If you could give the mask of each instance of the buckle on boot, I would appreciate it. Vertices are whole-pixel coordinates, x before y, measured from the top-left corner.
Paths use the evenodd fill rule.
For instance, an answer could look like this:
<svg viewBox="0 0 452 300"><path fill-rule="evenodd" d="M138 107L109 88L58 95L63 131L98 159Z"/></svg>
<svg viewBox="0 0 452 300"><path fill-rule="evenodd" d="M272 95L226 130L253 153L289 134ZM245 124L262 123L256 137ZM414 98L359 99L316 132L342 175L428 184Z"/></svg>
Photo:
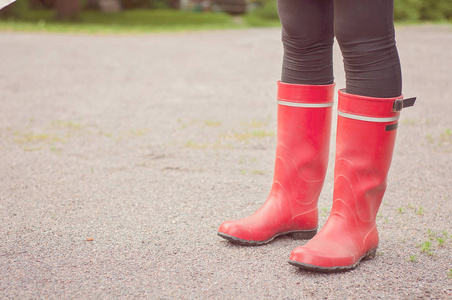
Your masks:
<svg viewBox="0 0 452 300"><path fill-rule="evenodd" d="M404 108L414 106L416 99L416 97L412 97L412 98L403 99L399 99L395 100L393 106L393 110L394 112L398 112L402 110Z"/></svg>

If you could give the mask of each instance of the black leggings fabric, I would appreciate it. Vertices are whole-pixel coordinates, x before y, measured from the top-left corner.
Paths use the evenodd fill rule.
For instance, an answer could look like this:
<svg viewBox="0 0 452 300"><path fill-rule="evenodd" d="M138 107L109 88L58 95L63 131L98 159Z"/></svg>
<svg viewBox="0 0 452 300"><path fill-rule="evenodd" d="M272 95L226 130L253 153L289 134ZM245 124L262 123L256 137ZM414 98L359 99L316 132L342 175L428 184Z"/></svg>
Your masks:
<svg viewBox="0 0 452 300"><path fill-rule="evenodd" d="M282 25L282 37L284 52L281 81L286 83L320 85L331 84L333 80L332 48L334 36L338 42L343 56L346 79L346 93L374 97L395 97L401 95L401 69L395 39L393 20L393 0L277 0L279 14Z"/></svg>

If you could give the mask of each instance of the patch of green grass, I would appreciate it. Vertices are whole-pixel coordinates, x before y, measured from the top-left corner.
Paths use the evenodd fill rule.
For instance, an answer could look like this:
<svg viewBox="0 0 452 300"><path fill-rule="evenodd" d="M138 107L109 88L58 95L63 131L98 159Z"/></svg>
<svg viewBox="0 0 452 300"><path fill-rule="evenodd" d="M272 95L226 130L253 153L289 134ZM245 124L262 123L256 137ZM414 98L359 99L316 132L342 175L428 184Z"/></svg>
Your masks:
<svg viewBox="0 0 452 300"><path fill-rule="evenodd" d="M452 130L449 128L445 128L439 135L435 134L436 135L429 134L425 137L428 143L434 146L436 146L437 150L448 153L452 152Z"/></svg>
<svg viewBox="0 0 452 300"><path fill-rule="evenodd" d="M208 127L218 127L222 125L222 122L220 121L206 120L205 122L204 120L204 125Z"/></svg>
<svg viewBox="0 0 452 300"><path fill-rule="evenodd" d="M261 128L266 126L270 123L271 119L271 117L267 117L266 119L260 120L256 119L252 119L249 123L246 122L242 123L242 125L248 128Z"/></svg>
<svg viewBox="0 0 452 300"><path fill-rule="evenodd" d="M418 246L421 248L421 252L425 253L432 256L434 255L434 252L431 251L431 243L430 241L426 241Z"/></svg>
<svg viewBox="0 0 452 300"><path fill-rule="evenodd" d="M226 138L231 138L242 142L250 140L256 138L262 138L271 137L275 136L275 132L264 129L270 122L271 118L267 116L267 118L263 120L259 120L253 119L249 122L243 122L239 124L243 127L238 130L233 130L232 134L225 135Z"/></svg>
<svg viewBox="0 0 452 300"><path fill-rule="evenodd" d="M444 246L445 239L443 238L438 237L436 238L437 240L439 248L440 247Z"/></svg>
<svg viewBox="0 0 452 300"><path fill-rule="evenodd" d="M434 232L430 229L428 229L427 236L430 241L435 241L436 240L438 244L436 245L439 247L443 247L449 237L449 236L446 230L444 230L440 233L438 234ZM429 242L430 244L425 243L420 245L421 246L426 249L428 248L428 246L432 245L431 242Z"/></svg>
<svg viewBox="0 0 452 300"><path fill-rule="evenodd" d="M50 149L52 152L59 153L63 150L62 149L54 146L51 146Z"/></svg>
<svg viewBox="0 0 452 300"><path fill-rule="evenodd" d="M126 130L124 132L113 134L102 130L96 131L91 131L84 125L78 122L68 121L57 120L49 122L47 125L40 126L34 125L33 130L29 130L30 126L25 127L25 129L15 130L8 129L8 134L12 143L24 146L24 151L36 151L44 149L48 149L54 153L61 153L64 149L63 145L70 143L75 138L97 135L107 137L114 141L119 141L124 139L128 139L140 137L149 133L150 130L146 128L134 128Z"/></svg>
<svg viewBox="0 0 452 300"><path fill-rule="evenodd" d="M104 130L99 130L98 133L99 136L104 136L109 138L113 138L113 134L108 132L102 131Z"/></svg>
<svg viewBox="0 0 452 300"><path fill-rule="evenodd" d="M22 14L20 20L12 18L0 20L0 30L5 31L29 31L75 33L91 33L95 34L128 33L169 32L176 32L198 30L227 29L247 27L245 24L239 24L230 16L224 13L202 12L191 12L175 10L128 10L118 13L102 13L94 11L83 11L77 21L73 22L56 20L54 12L49 10L30 10Z"/></svg>
<svg viewBox="0 0 452 300"><path fill-rule="evenodd" d="M24 151L30 152L34 151L38 151L42 149L44 147L24 147Z"/></svg>
<svg viewBox="0 0 452 300"><path fill-rule="evenodd" d="M448 274L448 278L451 279L452 279L452 269L449 269Z"/></svg>
<svg viewBox="0 0 452 300"><path fill-rule="evenodd" d="M403 119L402 123L405 125L413 125L417 124L418 121L414 119L404 118L406 119Z"/></svg>
<svg viewBox="0 0 452 300"><path fill-rule="evenodd" d="M192 141L188 141L185 145L186 147L191 148L199 149L203 149L207 148L207 144L203 144L194 142Z"/></svg>
<svg viewBox="0 0 452 300"><path fill-rule="evenodd" d="M245 142L243 141L248 141L254 138L260 138L271 137L275 135L276 134L272 131L260 130L250 131L246 130L242 132L235 131L234 130L232 134L227 135L227 137L240 141Z"/></svg>
<svg viewBox="0 0 452 300"><path fill-rule="evenodd" d="M249 14L244 16L244 20L249 26L254 27L280 27L281 25L280 21L279 20L269 19L262 18L253 14Z"/></svg>
<svg viewBox="0 0 452 300"><path fill-rule="evenodd" d="M17 131L13 133L16 138L15 141L17 143L29 144L27 143L49 143L51 144L57 142L63 142L65 141L55 134L47 133L22 132Z"/></svg>
<svg viewBox="0 0 452 300"><path fill-rule="evenodd" d="M52 121L51 124L52 126L62 128L66 128L79 129L83 127L83 125L79 123L70 121L66 121L56 120L57 121Z"/></svg>
<svg viewBox="0 0 452 300"><path fill-rule="evenodd" d="M411 204L407 204L407 208L414 211L415 214L419 215L423 215L424 213L424 208L422 206L418 209L414 206ZM400 209L399 207L399 213L400 211L401 207Z"/></svg>
<svg viewBox="0 0 452 300"><path fill-rule="evenodd" d="M416 214L419 215L423 215L424 211L423 212L423 207L421 206L417 211L416 209Z"/></svg>
<svg viewBox="0 0 452 300"><path fill-rule="evenodd" d="M149 131L150 130L146 128L142 128L140 129L132 129L127 133L131 136L141 136L146 135Z"/></svg>
<svg viewBox="0 0 452 300"><path fill-rule="evenodd" d="M224 143L220 140L218 140L214 143L213 148L216 149L232 149L234 148L232 144L230 143Z"/></svg>
<svg viewBox="0 0 452 300"><path fill-rule="evenodd" d="M204 124L204 126L208 126L206 122L209 122L207 121L202 122L202 121L197 119L193 119L185 120L185 121L180 118L178 120L179 125L180 124L182 129L186 129L193 126L199 126L200 124Z"/></svg>
<svg viewBox="0 0 452 300"><path fill-rule="evenodd" d="M261 138L267 137L271 137L275 135L276 134L272 131L261 130L257 130L252 132L252 137Z"/></svg>
<svg viewBox="0 0 452 300"><path fill-rule="evenodd" d="M439 140L439 146L443 146L444 144L448 145L452 144L452 132L450 128L446 128L440 135Z"/></svg>
<svg viewBox="0 0 452 300"><path fill-rule="evenodd" d="M409 259L409 261L414 262L418 262L417 255L411 255Z"/></svg>
<svg viewBox="0 0 452 300"><path fill-rule="evenodd" d="M258 8L250 12L244 16L245 22L254 27L280 27L280 21L278 15L277 9L277 5L276 1L270 1L263 1L262 5Z"/></svg>

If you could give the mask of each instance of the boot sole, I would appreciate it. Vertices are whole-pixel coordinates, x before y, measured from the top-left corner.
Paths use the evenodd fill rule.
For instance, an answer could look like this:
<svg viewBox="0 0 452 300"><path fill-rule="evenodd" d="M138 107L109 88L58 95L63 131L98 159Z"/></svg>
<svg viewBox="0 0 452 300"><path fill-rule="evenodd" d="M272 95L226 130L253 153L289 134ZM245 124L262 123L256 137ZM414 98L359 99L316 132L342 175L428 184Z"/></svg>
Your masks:
<svg viewBox="0 0 452 300"><path fill-rule="evenodd" d="M236 237L225 234L225 233L220 232L216 233L221 237L233 243L248 246L257 246L266 244L270 242L276 238L283 235L291 235L293 239L297 240L310 239L316 235L317 233L317 228L312 230L296 231L292 231L278 234L274 236L267 240L263 241L244 240Z"/></svg>
<svg viewBox="0 0 452 300"><path fill-rule="evenodd" d="M377 248L370 250L354 264L352 265L346 266L328 267L324 267L306 264L295 261L289 260L289 264L290 264L304 270L322 272L326 273L335 272L347 271L355 268L362 261L370 260L374 258L376 256L376 252Z"/></svg>

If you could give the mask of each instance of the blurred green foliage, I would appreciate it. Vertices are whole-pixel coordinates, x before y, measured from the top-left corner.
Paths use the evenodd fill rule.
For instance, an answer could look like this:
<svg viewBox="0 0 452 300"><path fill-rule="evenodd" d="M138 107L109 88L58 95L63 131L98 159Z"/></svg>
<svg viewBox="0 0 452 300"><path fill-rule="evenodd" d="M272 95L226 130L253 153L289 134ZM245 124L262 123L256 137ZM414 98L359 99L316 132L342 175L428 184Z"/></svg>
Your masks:
<svg viewBox="0 0 452 300"><path fill-rule="evenodd" d="M434 21L443 21L452 22L452 0L394 0L394 20L400 22L411 22ZM261 0L261 4L260 7L248 13L245 17L246 22L250 25L260 27L273 26L279 24L279 17L278 17L276 0Z"/></svg>
<svg viewBox="0 0 452 300"><path fill-rule="evenodd" d="M411 22L422 21L452 21L452 0L394 0L394 19L397 21L407 21ZM264 25L268 20L279 21L277 10L276 0L262 0L262 5L257 9L249 13L249 20L259 26L260 24Z"/></svg>
<svg viewBox="0 0 452 300"><path fill-rule="evenodd" d="M117 33L137 33L156 32L204 30L219 29L242 28L246 25L236 24L231 16L224 13L196 13L184 11L164 9L166 10L128 10L118 13L103 13L96 11L83 11L76 22L56 20L52 10L32 10L25 14L19 19L10 17L0 21L0 31L31 31L85 33L98 33L102 34Z"/></svg>
<svg viewBox="0 0 452 300"><path fill-rule="evenodd" d="M19 0L7 6L1 10L0 11L0 17L9 17L20 18L22 15L30 10L30 2L28 1L23 1Z"/></svg>
<svg viewBox="0 0 452 300"><path fill-rule="evenodd" d="M394 9L394 19L397 21L452 21L452 0L395 0Z"/></svg>
<svg viewBox="0 0 452 300"><path fill-rule="evenodd" d="M266 1L262 1L261 6L257 9L251 12L254 15L260 18L267 19L271 20L271 19L275 20L279 20L277 9L277 4L276 0L264 0Z"/></svg>
<svg viewBox="0 0 452 300"><path fill-rule="evenodd" d="M452 0L394 0L394 20L399 21L452 21ZM259 19L263 24L262 20L272 20L277 21L278 19L276 0L262 0L262 4L261 7L249 13L250 16L253 22L259 23Z"/></svg>
<svg viewBox="0 0 452 300"><path fill-rule="evenodd" d="M176 1L166 0L120 0L121 4L124 9L164 9L171 8L172 4Z"/></svg>
<svg viewBox="0 0 452 300"><path fill-rule="evenodd" d="M252 10L252 11L245 15L245 19L248 24L252 26L258 27L279 26L280 24L279 18L277 10L277 5L276 0L266 0L261 2L260 6L256 9Z"/></svg>
<svg viewBox="0 0 452 300"><path fill-rule="evenodd" d="M394 19L397 21L409 22L432 21L441 21L452 22L452 0L394 0ZM36 10L49 9L53 7L55 0L19 0L11 5L0 11L0 18L4 19L25 21L34 15ZM257 0L261 4L256 8L243 16L245 21L246 25L257 27L279 26L280 22L278 17L276 0ZM122 6L125 10L124 15L127 11L140 9L147 10L151 9L167 10L178 6L178 0L120 0ZM93 7L89 5L90 0L82 0L82 6L84 9L81 19L86 14L86 10ZM162 18L167 18L168 23L175 21L168 17L168 13L161 13ZM225 16L216 15L220 19L219 23L225 23ZM102 19L113 18L109 13L105 18L102 16L95 17ZM127 25L131 22L126 14L123 19L127 21ZM193 19L195 23L203 18L199 16ZM190 22L190 18L184 15L183 20ZM142 19L138 18L137 22L146 21L146 17ZM215 15L209 15L208 17L211 22ZM113 19L117 21L123 18L115 17ZM47 22L53 22L47 18L43 18ZM160 18L156 18L160 21Z"/></svg>

